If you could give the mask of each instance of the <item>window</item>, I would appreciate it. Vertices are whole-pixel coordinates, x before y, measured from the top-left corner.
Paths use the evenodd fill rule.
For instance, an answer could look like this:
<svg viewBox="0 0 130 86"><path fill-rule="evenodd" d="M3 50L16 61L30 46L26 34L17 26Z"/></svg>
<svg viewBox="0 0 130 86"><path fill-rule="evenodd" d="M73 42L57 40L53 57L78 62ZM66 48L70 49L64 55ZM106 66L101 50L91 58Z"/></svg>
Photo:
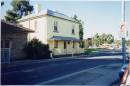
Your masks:
<svg viewBox="0 0 130 86"><path fill-rule="evenodd" d="M72 29L72 34L75 34L74 29Z"/></svg>
<svg viewBox="0 0 130 86"><path fill-rule="evenodd" d="M1 40L1 48L4 48L4 42L5 41Z"/></svg>
<svg viewBox="0 0 130 86"><path fill-rule="evenodd" d="M58 42L57 39L54 43L54 48L58 48Z"/></svg>
<svg viewBox="0 0 130 86"><path fill-rule="evenodd" d="M54 32L58 32L58 22L56 20L54 23Z"/></svg>
<svg viewBox="0 0 130 86"><path fill-rule="evenodd" d="M64 48L65 50L67 45L66 42L64 42Z"/></svg>
<svg viewBox="0 0 130 86"><path fill-rule="evenodd" d="M74 24L72 27L72 34L75 34L74 28Z"/></svg>
<svg viewBox="0 0 130 86"><path fill-rule="evenodd" d="M34 30L38 29L37 28L37 21L35 21L34 26Z"/></svg>
<svg viewBox="0 0 130 86"><path fill-rule="evenodd" d="M9 40L5 40L5 46L3 47L8 48L10 47L10 45Z"/></svg>
<svg viewBox="0 0 130 86"><path fill-rule="evenodd" d="M75 44L73 40L73 48L75 48Z"/></svg>
<svg viewBox="0 0 130 86"><path fill-rule="evenodd" d="M10 41L8 40L1 40L1 48L10 48Z"/></svg>
<svg viewBox="0 0 130 86"><path fill-rule="evenodd" d="M68 44L70 44L70 41L68 41Z"/></svg>

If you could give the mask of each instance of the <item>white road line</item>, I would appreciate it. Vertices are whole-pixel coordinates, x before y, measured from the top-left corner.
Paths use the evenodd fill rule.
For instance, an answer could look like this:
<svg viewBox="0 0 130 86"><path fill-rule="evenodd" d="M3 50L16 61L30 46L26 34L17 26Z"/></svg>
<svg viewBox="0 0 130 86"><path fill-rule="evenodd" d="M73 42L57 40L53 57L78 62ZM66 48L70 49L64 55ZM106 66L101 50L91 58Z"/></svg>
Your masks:
<svg viewBox="0 0 130 86"><path fill-rule="evenodd" d="M84 57L74 58L77 59L122 59L122 56L118 55L116 56L103 56L97 57L99 56L95 57Z"/></svg>
<svg viewBox="0 0 130 86"><path fill-rule="evenodd" d="M102 56L98 57L92 57L86 59L122 59L122 56Z"/></svg>
<svg viewBox="0 0 130 86"><path fill-rule="evenodd" d="M54 82L58 80L64 79L75 75L86 72L99 67L103 66L105 65L101 65L91 68L83 70L69 74L63 76L53 79L46 81L40 82L42 83L38 83L36 84L43 85L48 84Z"/></svg>

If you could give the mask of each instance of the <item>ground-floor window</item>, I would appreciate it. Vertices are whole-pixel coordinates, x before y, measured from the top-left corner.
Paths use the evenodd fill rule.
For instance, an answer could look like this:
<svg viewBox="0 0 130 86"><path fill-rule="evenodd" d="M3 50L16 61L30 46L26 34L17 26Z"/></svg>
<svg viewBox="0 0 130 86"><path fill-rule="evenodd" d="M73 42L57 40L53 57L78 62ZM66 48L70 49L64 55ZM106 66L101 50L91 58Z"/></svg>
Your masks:
<svg viewBox="0 0 130 86"><path fill-rule="evenodd" d="M67 45L65 41L64 44L64 49L66 49Z"/></svg>
<svg viewBox="0 0 130 86"><path fill-rule="evenodd" d="M54 48L58 48L58 40L55 40L54 44Z"/></svg>
<svg viewBox="0 0 130 86"><path fill-rule="evenodd" d="M73 40L73 46L71 47L75 48L75 42Z"/></svg>
<svg viewBox="0 0 130 86"><path fill-rule="evenodd" d="M1 40L1 48L10 48L10 41L8 40Z"/></svg>

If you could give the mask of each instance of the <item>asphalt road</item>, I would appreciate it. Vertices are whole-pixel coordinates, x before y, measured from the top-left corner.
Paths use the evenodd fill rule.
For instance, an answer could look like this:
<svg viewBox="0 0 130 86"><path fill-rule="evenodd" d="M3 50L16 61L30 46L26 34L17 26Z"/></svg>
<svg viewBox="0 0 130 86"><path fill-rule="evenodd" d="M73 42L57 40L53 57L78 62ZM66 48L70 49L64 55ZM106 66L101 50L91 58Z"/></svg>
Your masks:
<svg viewBox="0 0 130 86"><path fill-rule="evenodd" d="M11 84L13 85L17 84L18 85L27 85L38 84L45 81L53 79L69 74L86 69L92 68L96 66L102 65L106 65L116 63L121 63L121 60L117 59L81 59L65 58L67 59L54 60L48 61L40 60L42 61L27 62L12 64L4 66L2 66L2 75L1 73L2 79L2 84L7 85Z"/></svg>

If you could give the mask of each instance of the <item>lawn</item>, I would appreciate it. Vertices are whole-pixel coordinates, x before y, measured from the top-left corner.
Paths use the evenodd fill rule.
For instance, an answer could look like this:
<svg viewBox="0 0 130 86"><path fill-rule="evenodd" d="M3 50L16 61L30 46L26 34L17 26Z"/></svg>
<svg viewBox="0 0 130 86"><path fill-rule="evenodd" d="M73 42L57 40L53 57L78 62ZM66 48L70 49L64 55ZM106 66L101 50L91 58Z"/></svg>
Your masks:
<svg viewBox="0 0 130 86"><path fill-rule="evenodd" d="M93 53L92 52L97 50L97 48L87 48L89 49L85 49L84 53L87 54Z"/></svg>

